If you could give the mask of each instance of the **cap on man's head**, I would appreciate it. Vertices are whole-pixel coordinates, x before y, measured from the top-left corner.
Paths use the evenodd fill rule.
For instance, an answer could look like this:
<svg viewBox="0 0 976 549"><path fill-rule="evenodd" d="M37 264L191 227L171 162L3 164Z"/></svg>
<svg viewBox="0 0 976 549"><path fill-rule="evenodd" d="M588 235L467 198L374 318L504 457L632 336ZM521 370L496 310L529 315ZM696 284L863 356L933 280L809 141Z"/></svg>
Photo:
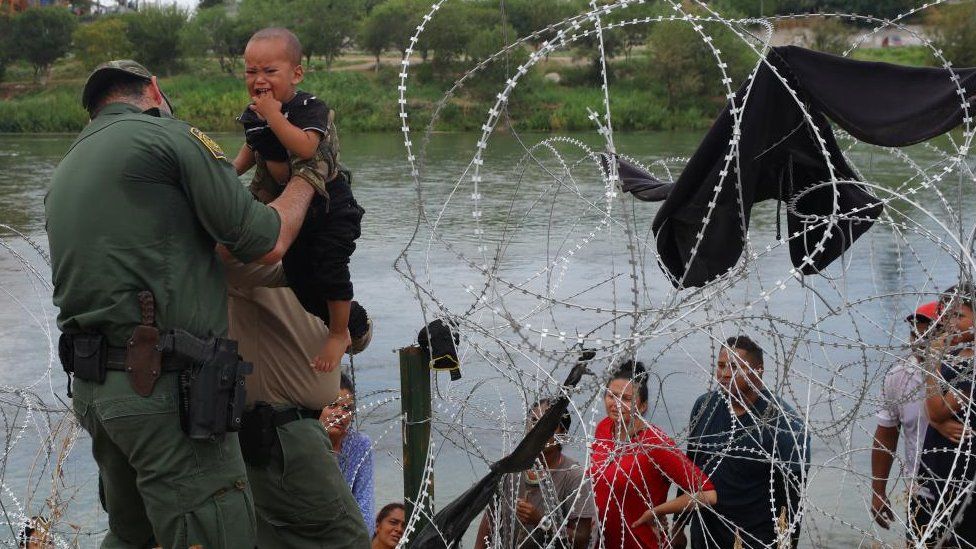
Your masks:
<svg viewBox="0 0 976 549"><path fill-rule="evenodd" d="M82 105L88 112L92 112L94 104L104 90L112 83L113 79L121 75L125 75L143 80L151 83L152 74L143 66L135 61L126 59L105 62L96 67L89 76L84 87L82 97ZM169 100L164 94L163 99L171 107Z"/></svg>
<svg viewBox="0 0 976 549"><path fill-rule="evenodd" d="M919 306L914 312L914 313L905 318L907 322L931 322L937 319L939 314L939 301L933 301Z"/></svg>

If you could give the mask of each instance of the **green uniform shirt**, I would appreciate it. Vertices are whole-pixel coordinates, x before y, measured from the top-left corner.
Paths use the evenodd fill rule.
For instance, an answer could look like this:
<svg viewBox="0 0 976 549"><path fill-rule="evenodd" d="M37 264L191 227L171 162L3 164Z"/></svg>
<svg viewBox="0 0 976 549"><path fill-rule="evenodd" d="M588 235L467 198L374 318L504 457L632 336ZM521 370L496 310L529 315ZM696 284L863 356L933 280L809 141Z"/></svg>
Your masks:
<svg viewBox="0 0 976 549"><path fill-rule="evenodd" d="M162 329L180 328L199 336L224 335L227 329L227 291L223 267L213 248L221 242L242 262L250 262L271 251L277 240L281 221L274 210L253 199L243 187L218 146L210 138L184 122L150 111L143 113L135 106L118 103L105 106L73 143L55 171L45 204L54 288L53 302L60 310L57 323L63 331L88 330L105 334L110 345L123 346L141 319L137 293L149 289L156 299L156 323Z"/></svg>

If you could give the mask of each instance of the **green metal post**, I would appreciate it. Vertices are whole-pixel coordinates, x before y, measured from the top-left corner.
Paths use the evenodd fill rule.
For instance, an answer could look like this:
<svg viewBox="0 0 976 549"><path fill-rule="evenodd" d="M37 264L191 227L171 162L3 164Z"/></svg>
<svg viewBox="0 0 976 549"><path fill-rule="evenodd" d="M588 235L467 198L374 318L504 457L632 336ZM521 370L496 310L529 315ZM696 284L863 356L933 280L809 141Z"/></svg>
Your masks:
<svg viewBox="0 0 976 549"><path fill-rule="evenodd" d="M408 519L413 514L415 501L421 501L423 513L415 524L414 535L420 532L429 521L428 517L432 514L433 488L433 477L425 487L423 483L424 471L428 453L431 429L431 384L428 354L417 345L399 349L401 390L403 457L404 485L404 502ZM425 494L418 498L423 488Z"/></svg>

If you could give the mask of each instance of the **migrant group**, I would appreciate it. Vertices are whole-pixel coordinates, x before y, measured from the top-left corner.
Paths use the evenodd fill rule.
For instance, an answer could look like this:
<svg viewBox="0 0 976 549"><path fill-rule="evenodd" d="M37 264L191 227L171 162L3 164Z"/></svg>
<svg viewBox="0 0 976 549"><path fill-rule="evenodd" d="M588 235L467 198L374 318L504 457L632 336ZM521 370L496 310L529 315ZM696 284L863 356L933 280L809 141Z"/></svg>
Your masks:
<svg viewBox="0 0 976 549"><path fill-rule="evenodd" d="M92 120L72 144L54 173L45 205L60 337L58 354L67 373L74 414L90 435L99 473L99 496L109 518L104 548L396 547L408 520L402 503L392 502L375 512L371 440L351 427L356 405L355 386L339 367L341 357L368 346L373 324L354 296L348 269L364 212L353 196L352 174L341 165L333 112L323 101L298 89L303 77L301 44L289 30L271 27L254 34L245 50L246 87L251 100L238 116L246 143L232 159L204 133L173 116L171 103L150 71L131 60L110 61L94 69L81 99ZM572 423L567 413L531 471L504 478L478 527L475 547L605 547L609 548L794 546L799 538L811 446L808 430L792 406L762 383L766 365L762 347L746 334L723 340L714 371L718 389L701 395L693 404L686 449L644 418L650 396L644 364L633 360L618 364L602 395L606 417L598 424L587 456L568 456L561 444ZM905 464L914 474L905 521L907 538L948 547L976 543L976 513L966 497L976 464L957 449L971 422L973 313L970 287L959 285L908 318L913 353L886 377L872 463L874 520L886 528L895 518L885 489L900 433L905 436ZM530 427L552 404L543 398L526 413ZM254 177L246 190L237 178L253 168Z"/></svg>

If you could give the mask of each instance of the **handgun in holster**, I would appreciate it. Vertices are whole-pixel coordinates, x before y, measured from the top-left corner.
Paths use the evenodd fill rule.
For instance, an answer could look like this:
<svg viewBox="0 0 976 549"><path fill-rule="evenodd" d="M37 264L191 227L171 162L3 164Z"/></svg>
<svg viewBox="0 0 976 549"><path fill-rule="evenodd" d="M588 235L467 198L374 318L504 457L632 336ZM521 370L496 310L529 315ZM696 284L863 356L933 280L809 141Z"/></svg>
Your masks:
<svg viewBox="0 0 976 549"><path fill-rule="evenodd" d="M241 429L246 397L244 376L253 372L253 365L241 359L236 341L217 337L202 339L181 330L173 330L162 335L158 347L163 354L172 354L189 361L192 366L180 372L179 390L181 423L184 431L192 440L214 440L223 436L228 432L235 432Z"/></svg>

